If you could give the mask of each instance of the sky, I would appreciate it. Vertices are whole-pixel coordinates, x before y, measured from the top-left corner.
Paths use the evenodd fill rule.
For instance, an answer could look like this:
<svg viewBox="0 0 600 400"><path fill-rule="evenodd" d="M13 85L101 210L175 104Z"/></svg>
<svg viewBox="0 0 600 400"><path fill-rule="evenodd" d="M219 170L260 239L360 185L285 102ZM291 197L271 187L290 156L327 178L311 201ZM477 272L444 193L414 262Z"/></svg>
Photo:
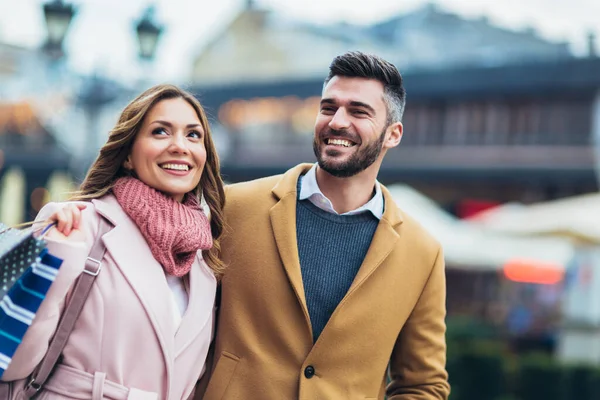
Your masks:
<svg viewBox="0 0 600 400"><path fill-rule="evenodd" d="M117 79L129 79L142 72L176 81L185 81L194 56L199 53L206 42L218 35L245 5L246 0L156 0L158 19L166 28L159 44L154 62L150 65L141 65L137 58L137 48L134 24L148 4L149 0L73 0L77 13L70 27L65 44L69 66L79 73L87 74L97 70ZM488 17L493 24L513 29L532 27L543 37L552 40L569 42L575 54L584 54L586 47L587 33L593 30L598 38L596 46L600 53L600 0L436 0L436 4L443 9L469 18ZM286 17L323 24L343 21L358 24L367 24L383 20L393 15L407 12L425 4L424 0L282 0L255 0L258 6L269 9ZM27 47L36 47L42 43L46 34L41 0L0 0L0 41Z"/></svg>

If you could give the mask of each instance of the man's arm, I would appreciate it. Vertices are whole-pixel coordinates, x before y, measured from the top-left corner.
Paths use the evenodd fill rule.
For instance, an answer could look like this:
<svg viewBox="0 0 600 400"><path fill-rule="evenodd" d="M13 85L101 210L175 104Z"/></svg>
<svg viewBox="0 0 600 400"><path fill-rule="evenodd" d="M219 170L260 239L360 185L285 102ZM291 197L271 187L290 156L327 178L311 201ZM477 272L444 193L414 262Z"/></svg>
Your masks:
<svg viewBox="0 0 600 400"><path fill-rule="evenodd" d="M397 339L390 361L390 375L391 381L387 387L388 400L447 400L450 392L446 367L446 349L445 334L446 296L445 267L442 249L439 248L432 271L420 297L406 323Z"/></svg>

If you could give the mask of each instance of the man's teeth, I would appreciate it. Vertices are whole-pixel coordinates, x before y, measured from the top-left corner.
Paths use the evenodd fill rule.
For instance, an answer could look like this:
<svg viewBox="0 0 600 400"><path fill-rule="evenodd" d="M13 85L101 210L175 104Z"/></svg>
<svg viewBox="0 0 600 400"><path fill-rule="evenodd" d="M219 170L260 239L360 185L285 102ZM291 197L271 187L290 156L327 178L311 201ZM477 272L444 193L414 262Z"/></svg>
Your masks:
<svg viewBox="0 0 600 400"><path fill-rule="evenodd" d="M164 164L160 167L164 169L178 170L185 171L189 170L189 166L184 164Z"/></svg>
<svg viewBox="0 0 600 400"><path fill-rule="evenodd" d="M345 147L351 147L353 144L350 142L346 140L340 139L329 139L328 142L328 144L333 145L341 145Z"/></svg>

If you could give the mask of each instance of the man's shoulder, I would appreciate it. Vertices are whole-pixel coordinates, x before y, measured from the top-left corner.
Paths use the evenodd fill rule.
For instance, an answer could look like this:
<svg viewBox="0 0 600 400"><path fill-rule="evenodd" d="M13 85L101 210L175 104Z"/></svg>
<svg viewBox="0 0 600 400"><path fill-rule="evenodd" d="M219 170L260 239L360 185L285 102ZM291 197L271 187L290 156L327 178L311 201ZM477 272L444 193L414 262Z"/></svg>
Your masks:
<svg viewBox="0 0 600 400"><path fill-rule="evenodd" d="M434 245L439 246L438 240L415 218L409 214L401 210L403 217L403 223L401 226L402 228L410 231L412 235L416 237L420 241L428 242Z"/></svg>
<svg viewBox="0 0 600 400"><path fill-rule="evenodd" d="M429 230L426 229L418 219L414 217L409 213L403 210L396 202L392 202L392 204L386 204L386 207L394 207L394 211L400 218L402 222L395 227L395 231L400 234L403 239L411 241L411 246L415 246L419 248L427 249L436 252L441 247L440 243Z"/></svg>

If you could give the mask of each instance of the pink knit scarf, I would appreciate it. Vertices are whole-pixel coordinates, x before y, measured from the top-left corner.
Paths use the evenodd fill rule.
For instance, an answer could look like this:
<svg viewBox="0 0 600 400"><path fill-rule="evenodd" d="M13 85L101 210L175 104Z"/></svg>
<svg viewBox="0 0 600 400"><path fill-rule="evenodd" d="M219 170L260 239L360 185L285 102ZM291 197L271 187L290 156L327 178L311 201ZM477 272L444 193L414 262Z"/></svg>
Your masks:
<svg viewBox="0 0 600 400"><path fill-rule="evenodd" d="M126 177L117 179L112 190L118 202L130 218L135 222L148 244L154 257L163 267L167 274L181 277L187 274L190 270L198 250L206 250L212 248L212 238L210 224L196 196L190 194L186 195L184 201L180 203L147 185L139 180L131 177Z"/></svg>

